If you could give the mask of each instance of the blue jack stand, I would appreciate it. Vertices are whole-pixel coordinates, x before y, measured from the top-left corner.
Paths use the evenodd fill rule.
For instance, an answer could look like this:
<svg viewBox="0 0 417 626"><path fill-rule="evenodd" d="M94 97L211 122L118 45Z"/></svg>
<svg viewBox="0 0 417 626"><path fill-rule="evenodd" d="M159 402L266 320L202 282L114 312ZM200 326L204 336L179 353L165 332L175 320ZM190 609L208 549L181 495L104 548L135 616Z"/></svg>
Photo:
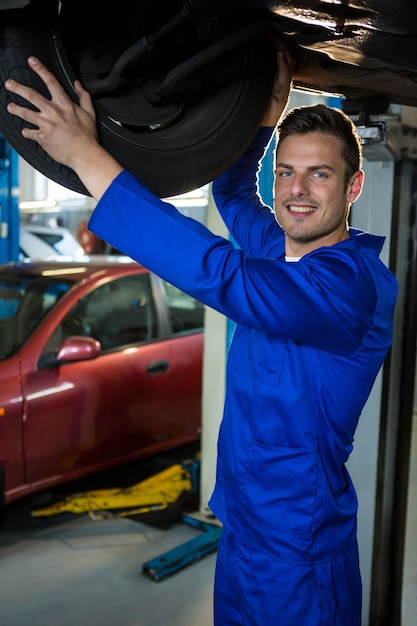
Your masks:
<svg viewBox="0 0 417 626"><path fill-rule="evenodd" d="M204 522L190 516L182 515L181 521L202 531L203 534L179 546L148 562L143 564L142 569L142 574L157 582L173 574L188 565L200 559L206 555L217 550L221 532L221 527L216 525Z"/></svg>

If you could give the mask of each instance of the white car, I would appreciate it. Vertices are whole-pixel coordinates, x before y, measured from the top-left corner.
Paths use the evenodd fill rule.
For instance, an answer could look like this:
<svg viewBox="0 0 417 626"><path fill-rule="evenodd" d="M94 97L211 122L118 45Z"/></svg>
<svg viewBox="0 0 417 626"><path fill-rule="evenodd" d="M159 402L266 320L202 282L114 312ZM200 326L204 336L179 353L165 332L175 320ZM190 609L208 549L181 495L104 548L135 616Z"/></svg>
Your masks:
<svg viewBox="0 0 417 626"><path fill-rule="evenodd" d="M64 255L72 258L85 256L85 252L75 237L67 228L61 227L51 227L29 224L20 226L20 238L19 242L20 250L20 261L26 258L39 259L51 258L59 255Z"/></svg>

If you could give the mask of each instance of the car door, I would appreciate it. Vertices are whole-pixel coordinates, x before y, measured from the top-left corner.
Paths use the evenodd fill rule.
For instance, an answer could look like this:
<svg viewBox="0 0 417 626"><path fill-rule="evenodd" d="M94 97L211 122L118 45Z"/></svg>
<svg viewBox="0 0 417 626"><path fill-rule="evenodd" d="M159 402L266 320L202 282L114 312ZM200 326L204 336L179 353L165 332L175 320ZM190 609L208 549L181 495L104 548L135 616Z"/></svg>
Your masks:
<svg viewBox="0 0 417 626"><path fill-rule="evenodd" d="M201 413L202 361L204 337L203 336L205 308L203 304L166 281L160 280L163 297L168 315L170 353L172 361L175 365L175 372L174 376L175 386L173 398L179 415L183 415L183 420L177 420L176 427L179 433L181 428L185 436L191 423L196 428L201 428L195 417Z"/></svg>
<svg viewBox="0 0 417 626"><path fill-rule="evenodd" d="M149 273L124 276L101 285L80 300L55 330L44 350L39 369L29 374L24 382L26 405L25 443L28 482L37 483L51 479L60 482L134 457L177 445L197 438L200 421L202 338L197 349L188 357L185 343L191 343L190 337L161 337L160 305L155 305ZM96 359L52 365L51 354L64 339L73 335L94 337L102 345L102 353Z"/></svg>
<svg viewBox="0 0 417 626"><path fill-rule="evenodd" d="M18 356L13 356L5 360L0 360L0 481L1 489L10 492L18 492L25 481L22 444L23 424L22 416L23 410L23 400L21 390L20 364ZM2 336L0 331L0 344L2 344Z"/></svg>

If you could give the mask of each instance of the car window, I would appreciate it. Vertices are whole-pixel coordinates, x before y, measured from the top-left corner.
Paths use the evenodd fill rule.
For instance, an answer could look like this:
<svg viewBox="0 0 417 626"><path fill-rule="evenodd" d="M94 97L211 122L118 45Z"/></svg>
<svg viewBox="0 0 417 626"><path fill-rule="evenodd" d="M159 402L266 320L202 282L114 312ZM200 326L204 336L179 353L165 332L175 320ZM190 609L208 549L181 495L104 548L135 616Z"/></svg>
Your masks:
<svg viewBox="0 0 417 626"><path fill-rule="evenodd" d="M56 353L62 342L70 336L77 335L93 337L99 341L103 350L112 349L134 343L147 341L157 338L157 327L149 274L140 275L130 276L111 281L97 288L88 294L78 302L62 321L45 349L42 362L47 362L52 353Z"/></svg>
<svg viewBox="0 0 417 626"><path fill-rule="evenodd" d="M162 281L165 292L166 298L173 335L182 334L189 331L202 330L204 326L204 313L205 309L203 304L199 301L185 293L166 281Z"/></svg>
<svg viewBox="0 0 417 626"><path fill-rule="evenodd" d="M62 235L53 233L34 233L38 238L46 242L50 246L55 249L59 253L63 253L63 251L60 247L63 241Z"/></svg>
<svg viewBox="0 0 417 626"><path fill-rule="evenodd" d="M84 253L83 249L72 234L72 233L64 231L56 232L46 232L34 230L35 231L28 231L43 241L56 251L57 253L70 256L72 255L79 256Z"/></svg>
<svg viewBox="0 0 417 626"><path fill-rule="evenodd" d="M0 275L0 359L6 358L15 352L26 340L44 317L66 291L71 287L72 283L61 281L46 277L24 277L17 275Z"/></svg>
<svg viewBox="0 0 417 626"><path fill-rule="evenodd" d="M39 258L53 256L57 254L77 257L85 255L84 250L70 230L62 227L54 228L39 225L27 224L20 226L20 245L21 257Z"/></svg>

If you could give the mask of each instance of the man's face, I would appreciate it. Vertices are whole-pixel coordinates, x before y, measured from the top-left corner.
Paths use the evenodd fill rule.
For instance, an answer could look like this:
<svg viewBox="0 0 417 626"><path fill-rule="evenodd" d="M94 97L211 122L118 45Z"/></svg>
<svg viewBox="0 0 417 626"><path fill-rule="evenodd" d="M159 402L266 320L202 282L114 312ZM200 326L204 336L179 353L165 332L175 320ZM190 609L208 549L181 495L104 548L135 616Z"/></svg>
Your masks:
<svg viewBox="0 0 417 626"><path fill-rule="evenodd" d="M350 203L354 201L360 193L364 174L358 171L349 181L347 187L345 179L346 165L341 153L342 142L335 136L313 132L306 135L297 135L289 136L279 145L276 156L275 200L275 214L278 222L286 233L286 255L301 256L319 247L332 245L349 237L346 222Z"/></svg>

